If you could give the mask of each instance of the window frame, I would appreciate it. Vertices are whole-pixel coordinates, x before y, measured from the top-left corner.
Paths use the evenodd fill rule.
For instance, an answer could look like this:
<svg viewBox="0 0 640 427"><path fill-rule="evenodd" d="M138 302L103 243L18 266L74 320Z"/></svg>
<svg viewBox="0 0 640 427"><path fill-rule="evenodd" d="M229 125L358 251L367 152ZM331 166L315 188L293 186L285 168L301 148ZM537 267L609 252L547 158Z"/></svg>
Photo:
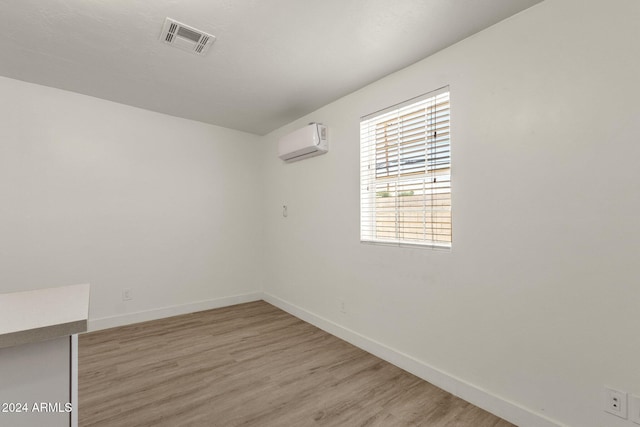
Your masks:
<svg viewBox="0 0 640 427"><path fill-rule="evenodd" d="M452 191L451 180L452 172L451 149L451 103L449 86L445 86L360 118L360 242L368 244L402 246L426 248L451 249L453 240L452 219ZM396 139L379 136L386 132L397 134ZM389 197L394 203L386 205L379 199ZM404 206L404 196L412 196L408 207ZM386 186L387 191L381 191L380 185ZM379 132L380 126L384 126L384 130ZM409 220L404 218L408 211ZM378 170L387 168L383 173Z"/></svg>

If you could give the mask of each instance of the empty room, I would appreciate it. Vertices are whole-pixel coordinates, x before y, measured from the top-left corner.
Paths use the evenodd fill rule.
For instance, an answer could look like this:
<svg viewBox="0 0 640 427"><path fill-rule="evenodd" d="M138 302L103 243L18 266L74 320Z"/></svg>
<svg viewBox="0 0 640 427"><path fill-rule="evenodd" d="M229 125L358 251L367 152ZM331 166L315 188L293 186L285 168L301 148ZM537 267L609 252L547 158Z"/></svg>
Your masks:
<svg viewBox="0 0 640 427"><path fill-rule="evenodd" d="M237 426L640 427L640 171L640 2L636 0L193 0L0 0L0 427Z"/></svg>

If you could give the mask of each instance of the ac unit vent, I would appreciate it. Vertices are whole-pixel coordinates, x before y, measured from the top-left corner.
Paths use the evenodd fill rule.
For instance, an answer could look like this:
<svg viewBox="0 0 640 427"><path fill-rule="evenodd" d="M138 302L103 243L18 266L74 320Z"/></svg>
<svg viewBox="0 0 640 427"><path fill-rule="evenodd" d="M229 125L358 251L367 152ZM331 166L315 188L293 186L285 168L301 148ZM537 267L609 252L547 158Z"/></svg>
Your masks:
<svg viewBox="0 0 640 427"><path fill-rule="evenodd" d="M165 43L182 50L198 55L204 55L215 40L215 36L196 29L176 21L170 18L166 18L160 38Z"/></svg>

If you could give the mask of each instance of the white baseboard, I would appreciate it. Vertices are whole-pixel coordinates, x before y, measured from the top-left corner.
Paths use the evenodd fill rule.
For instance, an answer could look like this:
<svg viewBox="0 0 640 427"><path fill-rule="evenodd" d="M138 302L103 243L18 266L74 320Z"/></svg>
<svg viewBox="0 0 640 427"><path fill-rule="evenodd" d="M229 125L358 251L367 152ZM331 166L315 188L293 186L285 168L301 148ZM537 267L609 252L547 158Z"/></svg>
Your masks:
<svg viewBox="0 0 640 427"><path fill-rule="evenodd" d="M252 293L243 294L186 304L166 307L150 310L94 319L88 320L88 331L93 331L111 328L141 322L212 309L250 302L263 300L263 292L254 292Z"/></svg>
<svg viewBox="0 0 640 427"><path fill-rule="evenodd" d="M566 427L566 426L538 413L502 398L407 355L320 316L265 292L262 298L267 302L311 324L411 373L448 392L465 400L520 427Z"/></svg>

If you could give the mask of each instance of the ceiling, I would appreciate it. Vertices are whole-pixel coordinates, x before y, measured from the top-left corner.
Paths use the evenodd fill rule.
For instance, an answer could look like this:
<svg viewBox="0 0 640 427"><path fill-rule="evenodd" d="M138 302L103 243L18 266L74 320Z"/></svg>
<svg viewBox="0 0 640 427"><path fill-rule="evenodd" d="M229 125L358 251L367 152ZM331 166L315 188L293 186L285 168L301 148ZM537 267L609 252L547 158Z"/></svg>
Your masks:
<svg viewBox="0 0 640 427"><path fill-rule="evenodd" d="M0 75L80 93L168 114L258 134L265 134L384 76L411 64L537 3L542 0L61 0L0 0ZM166 16L218 37L206 55L201 57L165 45L158 39Z"/></svg>

